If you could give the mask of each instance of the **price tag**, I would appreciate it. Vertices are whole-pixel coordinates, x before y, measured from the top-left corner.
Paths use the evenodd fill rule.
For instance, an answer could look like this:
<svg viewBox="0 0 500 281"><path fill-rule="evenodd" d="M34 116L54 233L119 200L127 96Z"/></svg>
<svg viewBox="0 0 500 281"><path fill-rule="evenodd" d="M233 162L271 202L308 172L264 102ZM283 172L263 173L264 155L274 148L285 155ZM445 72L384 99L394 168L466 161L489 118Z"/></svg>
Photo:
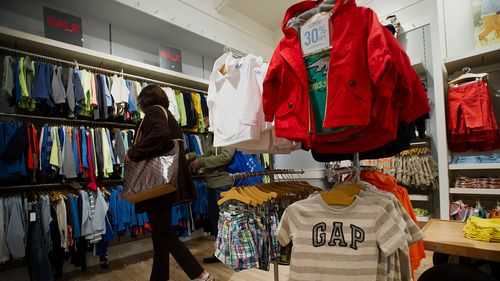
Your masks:
<svg viewBox="0 0 500 281"><path fill-rule="evenodd" d="M330 48L330 13L324 12L316 15L312 17L306 22L301 26L300 30L301 46L304 57L305 56L320 52L326 50Z"/></svg>
<svg viewBox="0 0 500 281"><path fill-rule="evenodd" d="M29 221L32 222L36 222L36 213L34 212L30 212L29 215Z"/></svg>

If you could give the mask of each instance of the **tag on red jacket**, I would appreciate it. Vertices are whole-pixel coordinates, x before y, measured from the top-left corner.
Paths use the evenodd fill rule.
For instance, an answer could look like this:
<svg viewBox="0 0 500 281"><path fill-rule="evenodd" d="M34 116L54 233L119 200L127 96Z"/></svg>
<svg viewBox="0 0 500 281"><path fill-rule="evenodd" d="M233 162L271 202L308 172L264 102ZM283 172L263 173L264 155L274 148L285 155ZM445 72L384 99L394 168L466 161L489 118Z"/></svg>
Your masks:
<svg viewBox="0 0 500 281"><path fill-rule="evenodd" d="M300 27L301 48L304 56L306 56L317 53L322 51L327 50L331 47L330 42L330 13L325 12L314 15Z"/></svg>

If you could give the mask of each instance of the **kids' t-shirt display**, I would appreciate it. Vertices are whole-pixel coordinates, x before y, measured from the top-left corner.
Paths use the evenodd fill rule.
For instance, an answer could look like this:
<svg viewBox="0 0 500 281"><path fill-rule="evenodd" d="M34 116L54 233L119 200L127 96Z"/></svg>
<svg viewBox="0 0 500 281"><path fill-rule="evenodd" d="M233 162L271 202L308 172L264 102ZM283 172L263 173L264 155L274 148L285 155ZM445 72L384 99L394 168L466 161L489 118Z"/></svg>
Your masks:
<svg viewBox="0 0 500 281"><path fill-rule="evenodd" d="M278 229L278 240L283 247L293 241L290 269L290 281L314 280L319 281L335 280L358 281L376 280L379 255L387 256L391 255L404 246L407 240L405 232L399 227L398 223L382 204L358 196L349 207L331 206L326 203L321 196L315 196L299 201L291 205L285 210Z"/></svg>

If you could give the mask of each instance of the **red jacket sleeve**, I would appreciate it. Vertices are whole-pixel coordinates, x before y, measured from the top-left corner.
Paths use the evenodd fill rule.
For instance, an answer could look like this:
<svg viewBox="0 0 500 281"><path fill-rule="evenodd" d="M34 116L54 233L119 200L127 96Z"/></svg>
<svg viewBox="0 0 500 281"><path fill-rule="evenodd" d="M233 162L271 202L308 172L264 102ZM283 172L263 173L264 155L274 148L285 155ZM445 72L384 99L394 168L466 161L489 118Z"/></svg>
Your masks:
<svg viewBox="0 0 500 281"><path fill-rule="evenodd" d="M263 109L265 116L265 121L272 122L274 119L276 111L280 98L280 93L281 75L282 69L285 62L284 61L280 54L280 50L279 45L274 52L270 62L263 84Z"/></svg>
<svg viewBox="0 0 500 281"><path fill-rule="evenodd" d="M368 9L367 10L367 58L370 78L374 84L378 84L380 80L384 73L390 69L392 63L391 54L385 35L385 27L381 25L377 18L376 14L372 10Z"/></svg>

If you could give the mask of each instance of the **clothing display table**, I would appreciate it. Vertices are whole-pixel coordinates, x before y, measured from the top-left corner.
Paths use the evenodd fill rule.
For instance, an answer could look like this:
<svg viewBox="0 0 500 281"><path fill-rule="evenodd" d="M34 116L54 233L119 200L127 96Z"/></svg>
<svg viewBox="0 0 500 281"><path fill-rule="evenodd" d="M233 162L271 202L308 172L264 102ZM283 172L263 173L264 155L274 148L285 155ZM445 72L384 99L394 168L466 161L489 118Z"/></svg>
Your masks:
<svg viewBox="0 0 500 281"><path fill-rule="evenodd" d="M500 262L500 243L478 241L465 238L463 232L464 223L460 222L432 219L423 227L424 237L424 243L425 249L436 252L441 253L478 259L490 261Z"/></svg>

